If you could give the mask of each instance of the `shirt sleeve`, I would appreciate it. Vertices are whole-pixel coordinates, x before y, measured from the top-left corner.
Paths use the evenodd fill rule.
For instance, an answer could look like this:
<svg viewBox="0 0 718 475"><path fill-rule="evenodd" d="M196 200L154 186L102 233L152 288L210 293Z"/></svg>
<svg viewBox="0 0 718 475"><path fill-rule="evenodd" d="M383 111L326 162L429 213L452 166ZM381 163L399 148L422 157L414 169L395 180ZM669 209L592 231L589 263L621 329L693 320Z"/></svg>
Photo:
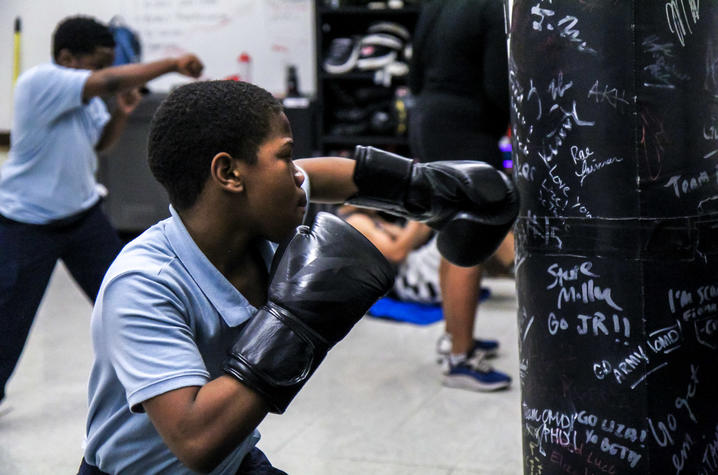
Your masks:
<svg viewBox="0 0 718 475"><path fill-rule="evenodd" d="M25 85L27 96L27 102L30 106L24 115L25 119L41 124L49 124L63 114L72 109L83 106L82 94L84 86L92 71L54 66L40 67L33 74ZM22 111L18 111L22 117Z"/></svg>
<svg viewBox="0 0 718 475"><path fill-rule="evenodd" d="M102 301L102 312L104 337L111 363L125 391L131 412L143 412L142 402L160 394L187 386L202 386L208 381L210 376L195 341L194 332L185 317L187 305L183 302L177 289L173 289L171 283L142 274L133 273L119 276L109 283L104 290Z"/></svg>

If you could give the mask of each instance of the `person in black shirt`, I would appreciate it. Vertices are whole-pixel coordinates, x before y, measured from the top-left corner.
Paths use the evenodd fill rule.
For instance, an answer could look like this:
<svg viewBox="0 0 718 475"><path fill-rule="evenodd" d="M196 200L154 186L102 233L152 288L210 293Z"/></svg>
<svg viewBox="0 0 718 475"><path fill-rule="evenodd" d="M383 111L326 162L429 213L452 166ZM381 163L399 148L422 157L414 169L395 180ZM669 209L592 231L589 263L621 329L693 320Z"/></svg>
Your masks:
<svg viewBox="0 0 718 475"><path fill-rule="evenodd" d="M485 161L502 171L502 156L497 143L507 130L509 119L508 69L502 0L434 0L427 3L421 13L413 39L413 52L410 67L409 86L417 101L411 112L409 130L412 152L422 163L450 159ZM438 349L443 358L445 374L444 385L474 390L494 390L509 387L511 380L509 376L493 369L484 358L497 353L497 341L474 339L473 334L480 293L481 267L458 267L442 258L440 277L446 333L439 342ZM511 240L504 245L512 247Z"/></svg>

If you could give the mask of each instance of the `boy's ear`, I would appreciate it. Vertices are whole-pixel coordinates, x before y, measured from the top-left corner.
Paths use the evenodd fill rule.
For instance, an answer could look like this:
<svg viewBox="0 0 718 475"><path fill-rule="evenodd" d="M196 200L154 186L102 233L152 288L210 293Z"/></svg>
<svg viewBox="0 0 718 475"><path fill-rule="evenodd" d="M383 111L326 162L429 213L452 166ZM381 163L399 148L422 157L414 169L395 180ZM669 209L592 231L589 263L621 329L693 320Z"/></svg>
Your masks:
<svg viewBox="0 0 718 475"><path fill-rule="evenodd" d="M68 48L64 48L59 51L56 59L56 63L61 66L69 67L73 64L74 57Z"/></svg>
<svg viewBox="0 0 718 475"><path fill-rule="evenodd" d="M237 166L238 161L234 159L227 152L221 152L213 157L210 171L211 179L221 187L229 190L235 192L243 191L244 187L244 181L243 176Z"/></svg>

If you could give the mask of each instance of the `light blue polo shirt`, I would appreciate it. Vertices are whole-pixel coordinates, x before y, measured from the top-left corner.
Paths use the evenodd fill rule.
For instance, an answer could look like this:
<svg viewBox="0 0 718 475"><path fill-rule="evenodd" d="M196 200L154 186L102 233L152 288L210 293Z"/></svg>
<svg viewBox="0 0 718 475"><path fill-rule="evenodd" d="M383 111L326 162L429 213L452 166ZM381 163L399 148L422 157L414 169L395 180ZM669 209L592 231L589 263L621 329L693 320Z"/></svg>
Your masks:
<svg viewBox="0 0 718 475"><path fill-rule="evenodd" d="M14 115L11 130L11 146L7 160L0 171L0 214L17 221L34 224L41 224L76 214L93 206L99 199L95 177L97 158L94 149L110 116L103 101L96 97L83 104L82 93L86 80L93 71L67 68L50 63L34 67L21 75L14 91Z"/></svg>
<svg viewBox="0 0 718 475"><path fill-rule="evenodd" d="M123 249L105 275L92 313L91 330L95 357L89 380L89 410L86 431L85 460L105 472L146 474L157 473L186 474L194 473L181 463L167 447L142 409L141 403L157 395L187 386L201 386L223 374L222 364L242 328L237 328L258 311L219 271L199 249L187 231L176 211L170 206L171 216L150 228ZM257 443L261 435L256 429L211 473L234 475L243 458ZM257 249L269 270L277 245L268 241L257 243ZM302 186L309 200L310 184L307 174L300 169L306 176Z"/></svg>
<svg viewBox="0 0 718 475"><path fill-rule="evenodd" d="M141 402L168 391L189 386L201 386L223 374L222 364L239 331L239 326L256 313L257 309L215 268L193 241L175 210L170 208L171 216L155 225L125 247L106 273L90 320L95 357L89 383L89 409L85 459L107 473L161 473L182 474L194 473L181 463L167 447L142 409ZM212 473L235 474L244 456L260 439L256 430ZM273 244L265 241L258 244L258 250L269 268L275 249Z"/></svg>

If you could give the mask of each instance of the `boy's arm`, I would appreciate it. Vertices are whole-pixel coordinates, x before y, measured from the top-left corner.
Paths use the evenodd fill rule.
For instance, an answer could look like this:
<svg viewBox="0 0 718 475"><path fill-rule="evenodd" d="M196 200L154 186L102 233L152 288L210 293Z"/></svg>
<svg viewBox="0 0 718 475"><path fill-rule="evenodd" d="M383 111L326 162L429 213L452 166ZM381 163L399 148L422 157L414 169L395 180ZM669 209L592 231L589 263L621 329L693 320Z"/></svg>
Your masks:
<svg viewBox="0 0 718 475"><path fill-rule="evenodd" d="M395 276L392 266L362 234L340 218L329 213L319 211L310 226L299 226L292 237L278 249L272 264L267 301L249 321L237 338L224 365L225 371L262 395L269 407L270 412L283 413L334 345L343 339L374 303L392 287Z"/></svg>
<svg viewBox="0 0 718 475"><path fill-rule="evenodd" d="M217 467L262 420L269 410L281 413L315 370L331 347L344 336L374 302L390 288L393 281L393 270L376 249L348 224L326 213L320 213L311 228L302 225L289 243L275 258L276 266L269 289L269 301L249 321L237 338L224 367L227 374L203 384L170 390L142 401L142 407L169 448L184 464L195 471L208 472ZM339 281L334 271L327 273L325 259L342 270ZM182 338L174 344L174 351L181 351ZM162 334L175 330L162 326ZM325 292L331 292L333 298L325 298ZM333 285L327 285L327 279L331 279ZM135 358L135 351L128 357ZM316 254L320 259L310 258Z"/></svg>
<svg viewBox="0 0 718 475"><path fill-rule="evenodd" d="M342 203L358 191L353 179L355 160L338 157L318 157L314 158L296 159L295 163L305 171L309 177L311 188L311 198L313 202L334 203Z"/></svg>
<svg viewBox="0 0 718 475"><path fill-rule="evenodd" d="M96 96L114 94L140 86L151 80L168 73L175 72L187 76L195 78L199 77L204 67L203 63L193 54L186 54L175 58L168 58L147 63L134 63L100 69L92 73L85 83L82 96L84 101Z"/></svg>
<svg viewBox="0 0 718 475"><path fill-rule="evenodd" d="M116 106L109 120L103 129L102 134L95 147L96 151L100 152L108 149L117 141L125 127L128 117L137 106L141 100L141 96L138 89L136 88L118 94L116 100Z"/></svg>
<svg viewBox="0 0 718 475"><path fill-rule="evenodd" d="M301 166L309 173L313 199L320 201L342 201L355 206L377 209L427 224L438 231L437 243L440 253L452 263L467 267L477 265L492 255L513 224L519 209L518 195L512 182L502 173L484 162L451 160L427 163L416 163L411 159L372 147L356 146L354 159L314 159L317 163L301 161Z"/></svg>
<svg viewBox="0 0 718 475"><path fill-rule="evenodd" d="M142 403L143 407L156 429L172 452L186 465L193 470L201 472L209 472L221 463L259 424L268 413L268 406L260 396L231 376L222 376L200 387L194 386L177 389L154 397Z"/></svg>
<svg viewBox="0 0 718 475"><path fill-rule="evenodd" d="M140 413L144 410L168 447L184 464L196 471L208 472L218 465L247 438L267 413L266 404L253 392L233 378L222 375L212 380L195 338L195 333L187 317L187 304L177 288L176 280L148 270L147 274L132 272L108 279L100 299L101 314L93 317L93 343L102 348L127 396L128 411ZM148 269L152 267L152 263L145 263Z"/></svg>

